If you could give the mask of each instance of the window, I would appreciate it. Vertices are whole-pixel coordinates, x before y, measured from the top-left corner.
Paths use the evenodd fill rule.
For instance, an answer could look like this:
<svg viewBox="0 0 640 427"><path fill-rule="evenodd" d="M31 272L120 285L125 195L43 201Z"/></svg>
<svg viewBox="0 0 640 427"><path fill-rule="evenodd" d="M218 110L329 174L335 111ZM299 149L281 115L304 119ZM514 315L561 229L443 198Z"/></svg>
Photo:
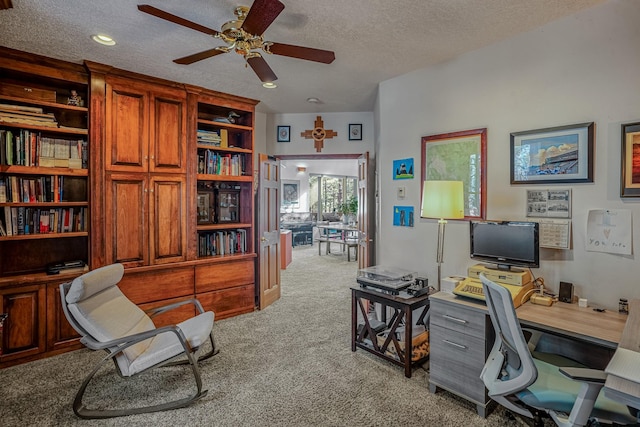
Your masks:
<svg viewBox="0 0 640 427"><path fill-rule="evenodd" d="M318 220L339 220L340 205L352 197L357 197L357 177L322 175L310 174L309 181L310 209L311 213L317 213Z"/></svg>

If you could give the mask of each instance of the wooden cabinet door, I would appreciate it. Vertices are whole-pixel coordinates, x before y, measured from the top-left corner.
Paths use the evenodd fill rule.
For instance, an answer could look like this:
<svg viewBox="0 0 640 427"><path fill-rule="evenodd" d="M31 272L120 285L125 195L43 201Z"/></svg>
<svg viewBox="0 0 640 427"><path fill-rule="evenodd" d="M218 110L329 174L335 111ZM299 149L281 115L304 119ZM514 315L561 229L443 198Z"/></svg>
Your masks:
<svg viewBox="0 0 640 427"><path fill-rule="evenodd" d="M125 79L111 77L106 79L105 144L105 170L110 171L135 172L146 172L148 168L149 114L149 98L148 91L137 87L134 81Z"/></svg>
<svg viewBox="0 0 640 427"><path fill-rule="evenodd" d="M8 317L4 323L3 338L1 343L3 355L0 357L0 361L4 361L34 355L45 351L45 340L46 294L45 287L40 285L35 285L18 288L0 290L0 313L7 313Z"/></svg>
<svg viewBox="0 0 640 427"><path fill-rule="evenodd" d="M80 347L79 339L80 335L72 328L64 314L61 302L59 282L47 283L47 351L54 351L62 348L73 347Z"/></svg>
<svg viewBox="0 0 640 427"><path fill-rule="evenodd" d="M150 96L150 117L149 172L186 173L186 91L164 89L153 91Z"/></svg>
<svg viewBox="0 0 640 427"><path fill-rule="evenodd" d="M106 211L104 216L105 220L105 255L107 264L121 262L127 267L134 267L148 265L149 253L147 244L148 240L148 191L146 174L111 174L107 176L105 188L105 203Z"/></svg>
<svg viewBox="0 0 640 427"><path fill-rule="evenodd" d="M157 264L185 261L187 241L186 230L186 175L151 175L150 180L150 226L149 235L151 264Z"/></svg>

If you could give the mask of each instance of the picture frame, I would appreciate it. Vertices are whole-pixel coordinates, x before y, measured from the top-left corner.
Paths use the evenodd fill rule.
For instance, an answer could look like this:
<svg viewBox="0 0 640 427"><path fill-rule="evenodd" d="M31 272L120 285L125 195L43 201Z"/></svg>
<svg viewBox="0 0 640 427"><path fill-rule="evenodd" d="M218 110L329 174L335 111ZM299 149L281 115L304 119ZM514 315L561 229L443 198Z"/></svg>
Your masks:
<svg viewBox="0 0 640 427"><path fill-rule="evenodd" d="M410 179L414 178L414 158L406 158L406 159L393 160L393 180Z"/></svg>
<svg viewBox="0 0 640 427"><path fill-rule="evenodd" d="M414 206L394 206L393 223L394 226L407 227L414 227Z"/></svg>
<svg viewBox="0 0 640 427"><path fill-rule="evenodd" d="M197 197L197 224L209 224L213 222L213 217L214 217L211 203L212 201L213 194L206 192L198 192Z"/></svg>
<svg viewBox="0 0 640 427"><path fill-rule="evenodd" d="M571 189L553 189L535 190L527 189L527 200L526 217L553 218L571 218Z"/></svg>
<svg viewBox="0 0 640 427"><path fill-rule="evenodd" d="M623 124L621 128L621 137L622 141L621 156L621 176L620 197L640 197L640 122L635 123Z"/></svg>
<svg viewBox="0 0 640 427"><path fill-rule="evenodd" d="M422 183L427 180L445 180L462 181L464 189L464 211L465 219L486 219L486 172L487 128L476 129L426 136L421 137L421 145Z"/></svg>
<svg viewBox="0 0 640 427"><path fill-rule="evenodd" d="M282 180L282 200L281 202L283 207L295 207L299 205L299 198L300 180Z"/></svg>
<svg viewBox="0 0 640 427"><path fill-rule="evenodd" d="M570 183L593 182L594 122L577 124L511 133L510 142L510 174L511 184Z"/></svg>
<svg viewBox="0 0 640 427"><path fill-rule="evenodd" d="M361 141L362 139L362 124L349 124L349 133L348 131L350 141Z"/></svg>
<svg viewBox="0 0 640 427"><path fill-rule="evenodd" d="M277 126L277 142L290 142L290 126L279 126L281 125Z"/></svg>

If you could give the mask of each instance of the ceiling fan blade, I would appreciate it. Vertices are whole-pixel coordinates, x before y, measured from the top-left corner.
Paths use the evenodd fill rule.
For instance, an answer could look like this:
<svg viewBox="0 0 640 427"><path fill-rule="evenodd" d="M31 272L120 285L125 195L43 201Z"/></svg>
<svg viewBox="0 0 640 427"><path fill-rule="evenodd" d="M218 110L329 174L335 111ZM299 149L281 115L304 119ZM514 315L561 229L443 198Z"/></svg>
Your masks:
<svg viewBox="0 0 640 427"><path fill-rule="evenodd" d="M284 9L285 5L278 0L255 0L246 17L242 26L242 29L252 35L261 36L268 27Z"/></svg>
<svg viewBox="0 0 640 427"><path fill-rule="evenodd" d="M269 50L273 54L290 57L301 59L329 64L335 60L335 56L334 52L330 51L304 47L279 43L274 43L270 45Z"/></svg>
<svg viewBox="0 0 640 427"><path fill-rule="evenodd" d="M251 58L247 59L248 63L262 82L272 82L278 79L275 74L264 59L264 58L258 56Z"/></svg>
<svg viewBox="0 0 640 427"><path fill-rule="evenodd" d="M149 5L138 5L138 9L141 11L157 17L204 33L213 36L217 35L218 31L201 25L177 16L161 10Z"/></svg>
<svg viewBox="0 0 640 427"><path fill-rule="evenodd" d="M198 61L206 59L217 55L225 52L215 48L200 52L195 54L180 58L174 60L173 62L186 65L194 63Z"/></svg>

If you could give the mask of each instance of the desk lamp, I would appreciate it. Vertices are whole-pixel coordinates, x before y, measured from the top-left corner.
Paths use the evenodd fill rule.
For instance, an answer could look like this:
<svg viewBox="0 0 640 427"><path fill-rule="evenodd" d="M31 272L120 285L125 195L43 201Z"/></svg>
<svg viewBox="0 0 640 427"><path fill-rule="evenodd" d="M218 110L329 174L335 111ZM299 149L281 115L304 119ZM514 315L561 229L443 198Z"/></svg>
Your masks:
<svg viewBox="0 0 640 427"><path fill-rule="evenodd" d="M438 277L437 290L441 290L441 265L443 261L443 252L445 225L448 219L460 219L464 218L464 210L463 181L424 181L423 186L421 213L421 218L435 218L439 220L437 255L438 271Z"/></svg>

